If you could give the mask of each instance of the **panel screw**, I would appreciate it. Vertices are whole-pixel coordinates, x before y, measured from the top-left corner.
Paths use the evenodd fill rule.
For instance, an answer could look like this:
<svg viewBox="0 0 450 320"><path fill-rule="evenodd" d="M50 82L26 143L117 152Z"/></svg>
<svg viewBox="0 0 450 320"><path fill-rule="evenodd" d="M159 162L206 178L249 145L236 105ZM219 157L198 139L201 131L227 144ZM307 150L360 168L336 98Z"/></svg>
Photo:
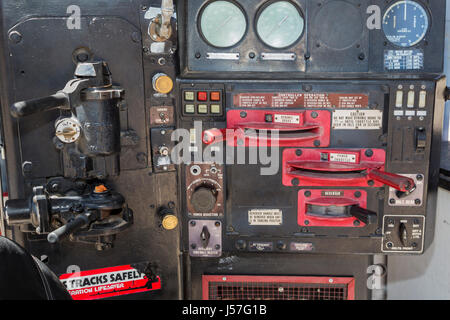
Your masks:
<svg viewBox="0 0 450 320"><path fill-rule="evenodd" d="M396 204L396 200L392 198L389 200L390 205L391 204Z"/></svg>
<svg viewBox="0 0 450 320"><path fill-rule="evenodd" d="M306 197L310 197L311 196L311 192L309 191L305 191L304 194Z"/></svg>
<svg viewBox="0 0 450 320"><path fill-rule="evenodd" d="M254 52L250 52L249 54L249 58L252 59L253 59L257 56L256 55Z"/></svg>
<svg viewBox="0 0 450 320"><path fill-rule="evenodd" d="M222 226L221 225L221 224L218 220L216 223L215 221L215 226L218 227Z"/></svg>
<svg viewBox="0 0 450 320"><path fill-rule="evenodd" d="M422 181L424 178L424 176L420 174L416 176L416 178L418 181Z"/></svg>
<svg viewBox="0 0 450 320"><path fill-rule="evenodd" d="M299 184L299 179L295 178L291 180L291 182L293 186L298 186Z"/></svg>
<svg viewBox="0 0 450 320"><path fill-rule="evenodd" d="M321 143L319 140L315 140L314 142L314 146L317 147L318 147L322 144Z"/></svg>
<svg viewBox="0 0 450 320"><path fill-rule="evenodd" d="M218 250L222 247L220 245L216 245L215 248L217 250Z"/></svg>
<svg viewBox="0 0 450 320"><path fill-rule="evenodd" d="M306 59L304 60L309 60L311 56L310 57L310 53L305 53L304 57Z"/></svg>
<svg viewBox="0 0 450 320"><path fill-rule="evenodd" d="M17 31L13 31L9 34L9 38L12 42L17 44L17 43L21 42L22 38L22 35Z"/></svg>
<svg viewBox="0 0 450 320"><path fill-rule="evenodd" d="M195 244L191 244L191 247L192 249L196 249L197 245Z"/></svg>
<svg viewBox="0 0 450 320"><path fill-rule="evenodd" d="M195 221L191 221L190 224L192 227L196 226L196 222Z"/></svg>
<svg viewBox="0 0 450 320"><path fill-rule="evenodd" d="M354 195L356 198L360 198L362 194L360 193L362 192L356 191L354 194Z"/></svg>
<svg viewBox="0 0 450 320"><path fill-rule="evenodd" d="M196 54L195 52L195 57L196 59L200 59L201 57L201 55L198 51Z"/></svg>
<svg viewBox="0 0 450 320"><path fill-rule="evenodd" d="M422 203L420 199L415 199L415 204L417 205L421 205L421 203Z"/></svg>
<svg viewBox="0 0 450 320"><path fill-rule="evenodd" d="M374 186L375 182L373 180L369 180L368 183L369 186Z"/></svg>
<svg viewBox="0 0 450 320"><path fill-rule="evenodd" d="M318 117L318 113L314 111L311 113L311 117L315 119L316 118Z"/></svg>
<svg viewBox="0 0 450 320"><path fill-rule="evenodd" d="M305 220L304 223L305 225L309 225L310 221L309 223L309 220Z"/></svg>
<svg viewBox="0 0 450 320"><path fill-rule="evenodd" d="M359 60L364 60L365 58L365 54L364 53L360 53L358 57Z"/></svg>
<svg viewBox="0 0 450 320"><path fill-rule="evenodd" d="M240 117L242 118L246 118L247 117L247 113L243 111L240 113Z"/></svg>
<svg viewBox="0 0 450 320"><path fill-rule="evenodd" d="M371 157L375 154L374 153L372 149L367 149L365 153L365 154L367 157Z"/></svg>
<svg viewBox="0 0 450 320"><path fill-rule="evenodd" d="M301 149L297 149L295 153L296 153L297 156L301 156L302 154L302 150Z"/></svg>

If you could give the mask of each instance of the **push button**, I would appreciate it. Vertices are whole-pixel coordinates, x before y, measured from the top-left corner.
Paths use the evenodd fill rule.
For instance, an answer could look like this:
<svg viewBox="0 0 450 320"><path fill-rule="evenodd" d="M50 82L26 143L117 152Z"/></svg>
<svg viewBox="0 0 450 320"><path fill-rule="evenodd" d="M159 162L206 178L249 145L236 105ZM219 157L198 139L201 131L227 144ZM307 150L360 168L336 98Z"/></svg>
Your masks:
<svg viewBox="0 0 450 320"><path fill-rule="evenodd" d="M221 106L217 104L212 104L211 107L211 113L214 114L220 114L221 112Z"/></svg>
<svg viewBox="0 0 450 320"><path fill-rule="evenodd" d="M198 92L198 101L207 101L208 97L208 96L207 92Z"/></svg>
<svg viewBox="0 0 450 320"><path fill-rule="evenodd" d="M185 113L192 114L196 113L195 112L195 106L192 104L189 104L185 105Z"/></svg>
<svg viewBox="0 0 450 320"><path fill-rule="evenodd" d="M220 101L221 97L220 96L220 92L211 92L210 95L210 100L213 101Z"/></svg>
<svg viewBox="0 0 450 320"><path fill-rule="evenodd" d="M208 112L208 106L203 104L199 105L198 106L198 113L201 114L207 114Z"/></svg>
<svg viewBox="0 0 450 320"><path fill-rule="evenodd" d="M195 97L195 93L191 91L186 91L185 94L185 101L194 101Z"/></svg>

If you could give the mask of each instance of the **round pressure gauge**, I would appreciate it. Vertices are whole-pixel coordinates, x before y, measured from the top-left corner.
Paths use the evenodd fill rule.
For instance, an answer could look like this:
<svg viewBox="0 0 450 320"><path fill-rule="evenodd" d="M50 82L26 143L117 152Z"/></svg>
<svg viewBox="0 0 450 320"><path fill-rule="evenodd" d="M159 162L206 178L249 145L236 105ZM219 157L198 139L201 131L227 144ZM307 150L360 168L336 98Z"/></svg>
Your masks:
<svg viewBox="0 0 450 320"><path fill-rule="evenodd" d="M236 4L230 1L213 1L206 5L206 7L202 10L199 21L199 29L206 42L215 47L222 48L232 47L238 43L245 35L247 28L247 19L242 9Z"/></svg>
<svg viewBox="0 0 450 320"><path fill-rule="evenodd" d="M398 1L389 7L383 17L383 30L388 40L395 45L402 47L410 47L417 44L424 39L429 27L429 19L426 11L423 6L414 1L406 0L404 1Z"/></svg>
<svg viewBox="0 0 450 320"><path fill-rule="evenodd" d="M263 8L257 20L256 26L259 37L268 46L279 49L289 47L298 41L302 34L304 29L304 19L301 12L295 5L288 1L276 1Z"/></svg>

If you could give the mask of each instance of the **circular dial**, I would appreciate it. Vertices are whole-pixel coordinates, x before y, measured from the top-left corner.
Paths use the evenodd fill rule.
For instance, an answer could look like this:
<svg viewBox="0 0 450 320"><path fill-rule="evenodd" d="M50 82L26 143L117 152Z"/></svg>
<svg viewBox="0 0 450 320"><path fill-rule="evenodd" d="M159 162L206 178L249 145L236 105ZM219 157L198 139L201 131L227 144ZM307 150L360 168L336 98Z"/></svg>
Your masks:
<svg viewBox="0 0 450 320"><path fill-rule="evenodd" d="M264 9L259 16L257 22L257 31L260 38L264 43L271 47L279 49L288 47L294 44L302 35L304 28L304 19L296 6L287 1L278 1L271 4Z"/></svg>
<svg viewBox="0 0 450 320"><path fill-rule="evenodd" d="M190 200L195 210L200 213L209 213L215 208L217 200L217 194L216 190L208 186L202 186L193 192L192 196Z"/></svg>
<svg viewBox="0 0 450 320"><path fill-rule="evenodd" d="M428 16L424 8L418 2L406 0L407 1L398 1L388 8L383 18L383 30L388 40L394 44L401 47L410 47L415 45L422 41L428 31L429 23Z"/></svg>
<svg viewBox="0 0 450 320"><path fill-rule="evenodd" d="M209 4L203 9L200 20L200 31L206 41L213 46L221 48L227 48L235 45L244 37L247 27L247 20L241 8L229 1L214 1Z"/></svg>

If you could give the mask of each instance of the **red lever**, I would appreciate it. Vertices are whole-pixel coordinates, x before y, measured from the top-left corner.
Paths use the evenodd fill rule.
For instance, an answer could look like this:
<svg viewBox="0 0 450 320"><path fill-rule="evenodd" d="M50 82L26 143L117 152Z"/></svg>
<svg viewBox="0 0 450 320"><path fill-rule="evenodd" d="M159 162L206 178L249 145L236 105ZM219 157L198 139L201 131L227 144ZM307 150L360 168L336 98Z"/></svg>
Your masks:
<svg viewBox="0 0 450 320"><path fill-rule="evenodd" d="M368 176L369 178L377 181L387 185L399 191L404 192L410 194L416 189L416 185L414 180L410 178L403 176L399 175L378 170L379 169L373 169L368 171Z"/></svg>
<svg viewBox="0 0 450 320"><path fill-rule="evenodd" d="M202 139L204 144L209 145L215 143L221 142L225 140L226 140L226 129L221 129L213 128L215 129L210 129L203 132L203 136Z"/></svg>

